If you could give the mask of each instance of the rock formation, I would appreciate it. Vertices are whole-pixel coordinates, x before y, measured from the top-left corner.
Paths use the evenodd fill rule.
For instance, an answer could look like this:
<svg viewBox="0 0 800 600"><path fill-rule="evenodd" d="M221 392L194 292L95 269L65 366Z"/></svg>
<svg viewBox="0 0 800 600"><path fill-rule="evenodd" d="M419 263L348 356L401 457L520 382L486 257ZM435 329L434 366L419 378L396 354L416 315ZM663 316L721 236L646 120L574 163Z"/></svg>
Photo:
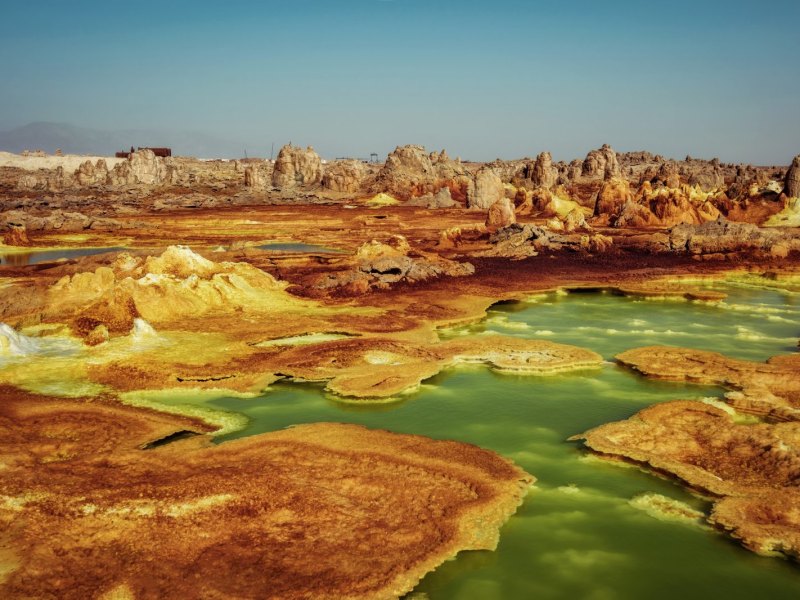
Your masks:
<svg viewBox="0 0 800 600"><path fill-rule="evenodd" d="M526 174L534 187L541 187L547 189L552 188L555 184L558 177L558 172L553 166L551 154L548 152L542 152L537 157L534 163L530 165L526 170Z"/></svg>
<svg viewBox="0 0 800 600"><path fill-rule="evenodd" d="M694 254L712 254L737 252L760 253L775 256L785 256L792 252L800 251L800 236L795 231L778 228L763 228L747 223L737 223L728 221L721 217L716 220L707 222L701 225L679 225L671 229L669 233L671 248L676 251L684 251Z"/></svg>
<svg viewBox="0 0 800 600"><path fill-rule="evenodd" d="M616 153L608 144L604 144L600 149L590 151L582 164L581 175L586 178L603 179L607 179L613 177L619 177L621 174L620 168Z"/></svg>
<svg viewBox="0 0 800 600"><path fill-rule="evenodd" d="M408 206L415 206L424 207L432 209L441 208L450 208L458 205L458 203L453 200L449 187L444 187L434 194L428 194L410 199L405 204Z"/></svg>
<svg viewBox="0 0 800 600"><path fill-rule="evenodd" d="M448 187L454 200L462 202L466 199L467 190L471 179L468 172L458 160L451 160L444 150L439 153L435 152L428 154L423 146L407 145L395 149L387 158L386 162L378 174L373 188L374 192L386 192L399 199L404 200L427 194L434 194L444 187Z"/></svg>
<svg viewBox="0 0 800 600"><path fill-rule="evenodd" d="M569 233L576 231L578 229L589 229L588 225L585 219L585 215L581 209L576 207L571 210L564 218L563 222L565 231Z"/></svg>
<svg viewBox="0 0 800 600"><path fill-rule="evenodd" d="M246 188L250 188L258 190L264 188L264 179L258 165L246 165L244 169L244 185Z"/></svg>
<svg viewBox="0 0 800 600"><path fill-rule="evenodd" d="M794 198L800 197L800 154L794 158L794 160L786 175L784 185L784 192L788 198Z"/></svg>
<svg viewBox="0 0 800 600"><path fill-rule="evenodd" d="M372 289L385 289L399 282L413 283L443 276L458 277L474 274L474 267L469 263L461 263L442 258L436 254L414 251L403 236L394 235L385 243L373 240L364 244L359 248L348 269L324 275L317 282L316 287L325 290L339 289L350 294L366 293Z"/></svg>
<svg viewBox="0 0 800 600"><path fill-rule="evenodd" d="M109 173L106 163L104 159L98 159L96 163L87 160L79 166L74 175L76 181L79 186L89 186L106 185Z"/></svg>
<svg viewBox="0 0 800 600"><path fill-rule="evenodd" d="M516 223L499 230L490 237L491 249L477 254L481 256L520 259L534 256L543 251L557 252L562 250L585 253L609 251L613 244L612 238L599 234L583 234L566 232L567 226L553 228L527 224ZM573 222L568 224L572 231L578 228Z"/></svg>
<svg viewBox="0 0 800 600"><path fill-rule="evenodd" d="M724 184L724 177L722 171L718 166L709 164L703 168L696 168L691 170L689 174L688 181L689 185L696 186L705 191L711 191L723 188Z"/></svg>
<svg viewBox="0 0 800 600"><path fill-rule="evenodd" d="M681 183L680 175L678 167L673 161L667 161L662 163L657 174L651 181L651 183L675 189L679 188Z"/></svg>
<svg viewBox="0 0 800 600"><path fill-rule="evenodd" d="M346 160L335 162L326 166L324 174L322 178L322 184L324 188L335 192L355 193L361 190L362 186L367 174L367 170L363 162L359 160Z"/></svg>
<svg viewBox="0 0 800 600"><path fill-rule="evenodd" d="M634 228L655 227L660 224L658 219L647 206L634 201L628 201L622 207L617 217L611 221L615 227L622 228Z"/></svg>
<svg viewBox="0 0 800 600"><path fill-rule="evenodd" d="M516 218L513 205L509 199L504 197L498 200L493 204L489 208L486 221L486 227L491 233L510 225L516 223Z"/></svg>
<svg viewBox="0 0 800 600"><path fill-rule="evenodd" d="M302 186L311 186L319 184L322 180L322 166L320 157L310 145L306 150L290 145L286 145L281 148L274 166L272 177L272 185L280 189L290 189Z"/></svg>
<svg viewBox="0 0 800 600"><path fill-rule="evenodd" d="M452 340L425 346L393 340L344 339L310 347L286 348L262 367L302 381L326 381L326 390L341 396L355 398L386 398L417 389L421 382L448 368L465 363L486 364L495 371L523 375L553 375L565 372L596 368L602 364L602 357L594 352L579 347L542 340L532 340L507 336L491 335Z"/></svg>
<svg viewBox="0 0 800 600"><path fill-rule="evenodd" d="M3 236L3 245L10 246L24 247L32 245L28 237L26 227L22 224L8 223L7 228Z"/></svg>
<svg viewBox="0 0 800 600"><path fill-rule="evenodd" d="M163 158L157 157L150 149L143 149L131 153L127 160L116 165L108 174L107 183L113 186L148 185L152 186L174 181L174 170L168 167Z"/></svg>
<svg viewBox="0 0 800 600"><path fill-rule="evenodd" d="M612 221L619 216L622 211L625 204L633 200L633 196L628 181L622 178L617 177L613 177L604 181L599 191L594 210L594 216L607 216Z"/></svg>
<svg viewBox="0 0 800 600"><path fill-rule="evenodd" d="M496 202L505 197L505 189L502 181L498 175L489 167L482 167L476 174L474 180L470 182L467 197L467 207L486 210Z"/></svg>

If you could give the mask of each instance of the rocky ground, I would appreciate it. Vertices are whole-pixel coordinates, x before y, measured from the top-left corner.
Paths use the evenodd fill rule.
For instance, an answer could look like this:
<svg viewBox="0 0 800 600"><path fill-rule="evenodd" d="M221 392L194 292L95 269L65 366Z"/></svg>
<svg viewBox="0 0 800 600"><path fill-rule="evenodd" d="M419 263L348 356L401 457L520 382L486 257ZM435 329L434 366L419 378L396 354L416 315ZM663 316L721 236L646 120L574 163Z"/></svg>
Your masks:
<svg viewBox="0 0 800 600"><path fill-rule="evenodd" d="M324 163L313 150L287 146L274 161L202 161L136 152L129 159L37 164L7 159L0 168L2 250L21 256L43 248L122 247L126 250L58 261L0 266L0 355L21 358L2 368L4 425L0 438L0 589L6 597L148 596L146 564L178 595L216 597L223 589L247 596L277 572L244 559L243 548L257 544L280 558L280 597L396 597L410 589L422 575L461 549L493 547L499 526L514 511L532 478L498 456L469 446L334 425L313 425L210 447L209 436L222 425L125 406L117 398L129 391L204 388L253 395L278 379L325 382L329 393L356 401L384 400L415 389L420 382L457 363L481 362L498 371L543 374L596 367L602 358L580 347L501 336L439 341L437 328L481 319L491 304L554 288L609 288L624 294L718 300L720 295L680 283L680 278L716 278L733 272L775 285L796 287L800 265L800 158L789 167L753 167L693 159L673 161L642 152L619 155L606 145L571 163L555 163L546 151L535 158L475 165L415 146L398 147L381 166L349 160ZM647 349L622 354L618 360L648 376L713 383L729 387L725 408L685 402L666 404L586 434L586 446L604 456L622 457L676 477L716 499L711 521L756 550L797 555L800 528L791 507L797 494L793 462L800 451L795 357L780 357L762 365L678 349ZM269 250L269 242L304 242L339 252ZM172 573L159 568L167 552L187 557ZM39 350L56 341L69 349L53 361ZM314 508L308 489L323 479L326 494ZM739 422L726 411L758 416L758 426ZM258 524L231 526L242 515L259 515ZM352 561L329 560L346 546ZM52 380L67 397L53 397ZM396 485L411 476L414 486Z"/></svg>

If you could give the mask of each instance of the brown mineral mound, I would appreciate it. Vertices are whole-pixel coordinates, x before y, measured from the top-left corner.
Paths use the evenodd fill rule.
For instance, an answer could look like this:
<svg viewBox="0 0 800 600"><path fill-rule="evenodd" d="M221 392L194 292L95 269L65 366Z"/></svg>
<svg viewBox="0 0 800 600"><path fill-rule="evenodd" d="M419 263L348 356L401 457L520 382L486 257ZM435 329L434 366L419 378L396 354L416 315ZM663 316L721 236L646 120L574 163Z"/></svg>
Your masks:
<svg viewBox="0 0 800 600"><path fill-rule="evenodd" d="M0 453L4 466L0 479L0 530L2 534L0 593L4 598L180 597L185 598L396 598L412 589L423 575L464 549L495 549L501 524L517 509L533 478L504 458L474 446L337 424L305 425L211 447L202 435L164 445L157 444L204 431L202 425L187 419L123 407L112 401L57 401L4 387L0 418Z"/></svg>
<svg viewBox="0 0 800 600"><path fill-rule="evenodd" d="M800 494L800 424L796 422L775 424L737 424L729 412L701 402L675 401L654 406L639 412L628 420L601 426L579 436L595 452L632 461L683 480L694 489L721 498L715 506L709 521L723 527L750 549L763 554L778 552L800 558L800 521L797 511Z"/></svg>
<svg viewBox="0 0 800 600"><path fill-rule="evenodd" d="M651 346L627 351L615 356L618 361L649 377L677 381L685 381L710 385L721 385L737 391L726 396L728 401L740 411L766 416L772 419L800 421L800 381L797 376L800 371L800 354L775 356L765 363L734 359L714 352L663 346Z"/></svg>

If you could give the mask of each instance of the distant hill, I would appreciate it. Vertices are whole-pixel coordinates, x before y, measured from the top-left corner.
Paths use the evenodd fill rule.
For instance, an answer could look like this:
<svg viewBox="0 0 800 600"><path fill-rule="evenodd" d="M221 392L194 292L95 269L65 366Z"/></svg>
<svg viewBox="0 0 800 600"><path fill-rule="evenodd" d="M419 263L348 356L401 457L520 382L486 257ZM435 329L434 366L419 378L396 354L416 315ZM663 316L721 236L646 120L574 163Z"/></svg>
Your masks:
<svg viewBox="0 0 800 600"><path fill-rule="evenodd" d="M244 156L246 148L250 156L265 156L266 142L248 148L243 142L220 138L212 135L192 132L133 130L106 131L85 128L63 123L41 122L35 122L7 131L0 131L0 150L18 153L24 150L43 150L49 154L60 148L66 154L112 155L118 151L128 149L132 146L163 146L172 148L174 155L193 156L204 158L239 158Z"/></svg>

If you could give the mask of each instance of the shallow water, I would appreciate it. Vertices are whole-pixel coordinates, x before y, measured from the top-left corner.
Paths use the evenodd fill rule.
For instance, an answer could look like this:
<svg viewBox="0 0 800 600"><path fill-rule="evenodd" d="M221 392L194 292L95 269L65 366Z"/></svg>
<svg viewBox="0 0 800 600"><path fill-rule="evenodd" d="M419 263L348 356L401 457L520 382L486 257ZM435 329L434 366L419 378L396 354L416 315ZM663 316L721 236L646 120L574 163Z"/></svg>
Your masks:
<svg viewBox="0 0 800 600"><path fill-rule="evenodd" d="M270 243L258 246L259 249L286 252L319 253L340 253L340 250L318 245L301 243L277 243Z"/></svg>
<svg viewBox="0 0 800 600"><path fill-rule="evenodd" d="M0 264L14 266L24 266L28 265L74 258L124 250L126 248L118 247L106 247L104 248L65 248L46 250L36 250L28 252L4 252L0 249Z"/></svg>
<svg viewBox="0 0 800 600"><path fill-rule="evenodd" d="M545 339L587 347L596 351L608 359L627 349L650 345L670 345L714 351L738 358L750 360L763 360L775 354L796 351L800 335L800 299L797 295L768 290L720 285L709 287L729 294L724 301L715 303L674 299L646 299L616 295L610 292L588 292L552 293L534 297L525 302L497 304L490 310L488 318L478 324L441 331L441 337L447 338L465 335L501 333L507 335L536 339Z"/></svg>
<svg viewBox="0 0 800 600"><path fill-rule="evenodd" d="M395 404L371 405L345 404L325 395L320 385L279 384L259 398L207 398L204 406L245 414L250 420L246 428L219 439L223 441L306 422L337 421L474 443L509 456L539 480L516 515L504 526L497 552L465 552L427 576L414 592L418 597L471 599L588 598L594 599L685 598L800 598L800 570L783 560L757 557L717 532L695 524L660 521L631 506L628 501L642 493L656 492L706 511L709 505L673 484L631 467L610 464L593 458L565 438L604 423L625 418L653 403L673 399L721 396L721 389L646 380L610 362L599 370L549 377L502 376L480 366L458 367L427 381L420 391ZM625 349L652 343L666 343L715 350L743 358L757 359L794 350L800 330L800 304L785 295L770 291L724 288L732 295L721 305L668 301L636 300L608 294L552 294L528 303L496 306L484 323L442 333L459 336L492 331L577 344L593 349L608 358ZM194 402L186 396L171 403Z"/></svg>

